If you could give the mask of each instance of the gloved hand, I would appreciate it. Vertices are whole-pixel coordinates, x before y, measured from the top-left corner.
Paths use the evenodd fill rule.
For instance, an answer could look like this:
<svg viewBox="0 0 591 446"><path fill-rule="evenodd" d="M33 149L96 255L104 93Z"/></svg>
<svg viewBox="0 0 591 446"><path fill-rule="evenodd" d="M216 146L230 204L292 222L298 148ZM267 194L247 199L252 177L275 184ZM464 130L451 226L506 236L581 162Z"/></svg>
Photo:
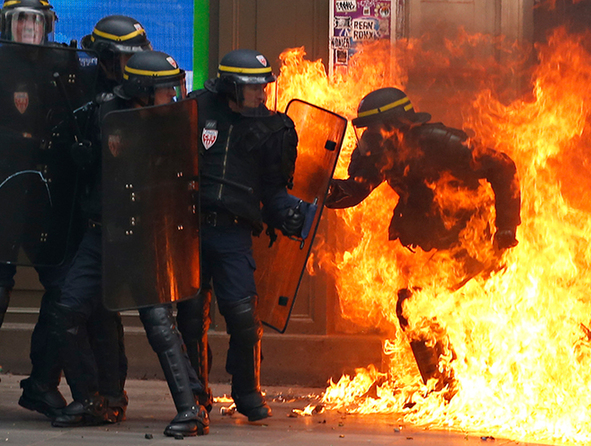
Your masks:
<svg viewBox="0 0 591 446"><path fill-rule="evenodd" d="M518 244L518 240L516 238L516 234L515 229L498 229L494 236L494 244L499 250L503 250L508 249L514 247Z"/></svg>
<svg viewBox="0 0 591 446"><path fill-rule="evenodd" d="M305 220L306 215L301 210L302 199L295 208L290 208L288 209L280 229L285 236L295 236L300 237Z"/></svg>
<svg viewBox="0 0 591 446"><path fill-rule="evenodd" d="M76 164L80 168L84 168L90 166L94 161L95 156L92 144L89 140L85 140L73 143L70 150L72 158Z"/></svg>
<svg viewBox="0 0 591 446"><path fill-rule="evenodd" d="M342 189L338 181L333 179L330 184L328 193L324 203L326 207L330 208L332 207L341 200L347 196Z"/></svg>

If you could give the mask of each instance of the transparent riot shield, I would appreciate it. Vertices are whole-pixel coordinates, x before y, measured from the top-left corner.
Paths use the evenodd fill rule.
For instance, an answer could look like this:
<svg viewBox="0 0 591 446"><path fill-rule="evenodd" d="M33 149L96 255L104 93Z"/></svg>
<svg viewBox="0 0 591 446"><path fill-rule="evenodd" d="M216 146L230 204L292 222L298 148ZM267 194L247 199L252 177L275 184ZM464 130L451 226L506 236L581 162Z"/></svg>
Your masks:
<svg viewBox="0 0 591 446"><path fill-rule="evenodd" d="M103 300L108 309L119 310L136 308L177 301L194 296L200 288L200 246L198 212L198 165L197 108L195 100L185 100L167 105L111 112L106 115L102 124L103 154L102 190L103 194L102 232L103 242Z"/></svg>
<svg viewBox="0 0 591 446"><path fill-rule="evenodd" d="M346 130L347 122L346 118L301 100L292 100L288 105L286 112L294 122L299 139L293 189L289 193L305 201L318 205L310 233L305 240L296 240L281 236L277 240L270 248L267 237L255 238L253 248L257 268L255 277L259 300L258 310L261 320L270 327L280 332L285 331L305 269L307 261L318 225L331 178L333 174Z"/></svg>
<svg viewBox="0 0 591 446"><path fill-rule="evenodd" d="M0 41L0 169L0 263L42 266L59 264L63 261L72 237L73 207L77 181L77 169L70 155L70 149L85 122L80 111L94 99L98 67L96 54L60 46L39 46Z"/></svg>

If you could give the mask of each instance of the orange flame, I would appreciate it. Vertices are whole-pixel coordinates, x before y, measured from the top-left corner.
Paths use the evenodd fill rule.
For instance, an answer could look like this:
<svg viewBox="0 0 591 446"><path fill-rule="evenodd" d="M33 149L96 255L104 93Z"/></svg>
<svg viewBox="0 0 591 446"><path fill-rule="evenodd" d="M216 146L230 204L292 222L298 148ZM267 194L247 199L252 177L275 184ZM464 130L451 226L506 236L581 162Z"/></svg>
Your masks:
<svg viewBox="0 0 591 446"><path fill-rule="evenodd" d="M558 30L546 45L537 48L538 59L529 88L523 80L529 53L509 42L461 33L456 40L442 42L444 50L432 51L432 40L408 40L391 47L380 42L364 48L353 60L348 73L328 78L320 61L305 61L303 48L284 51L278 85L280 109L292 98L301 98L353 119L360 98L375 89L390 85L405 89L419 111L422 103L433 106L434 120L442 119L446 124L470 128L482 143L508 154L517 164L522 190L522 224L518 230L519 246L504 254L499 267L459 283L464 275L449 252L409 252L398 243L387 241L387 228L398 196L384 183L356 208L325 212L335 219L338 238L334 247L317 239L314 260L334 276L343 317L363 327L378 327L387 339L383 351L390 361L390 369L382 373L373 366L358 370L355 377L344 376L326 390L323 401L329 408L339 408L355 413L401 413L406 422L464 431L479 432L525 441L579 444L591 442L591 332L589 328L591 277L591 194L589 117L591 113L591 60L589 36L573 36ZM423 384L404 333L399 328L395 308L398 289L414 288L414 295L404 305L412 330L421 331L434 323L442 329L455 354L443 356L439 368L452 368L456 383L453 399L443 390L437 392L433 381ZM461 236L473 254L486 263L492 253L478 239L492 215L472 220ZM351 125L334 177L343 178L356 141ZM485 188L485 196L468 198L490 203L493 192ZM438 198L444 206L455 201L445 192Z"/></svg>

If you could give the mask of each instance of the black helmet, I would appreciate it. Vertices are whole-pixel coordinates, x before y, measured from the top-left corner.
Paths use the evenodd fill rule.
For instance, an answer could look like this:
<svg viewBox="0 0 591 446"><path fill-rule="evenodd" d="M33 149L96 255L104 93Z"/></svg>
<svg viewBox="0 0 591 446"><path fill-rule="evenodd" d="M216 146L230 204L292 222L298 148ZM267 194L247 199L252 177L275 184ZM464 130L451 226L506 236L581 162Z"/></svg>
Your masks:
<svg viewBox="0 0 591 446"><path fill-rule="evenodd" d="M95 26L92 33L83 37L81 44L82 48L97 51L101 57L106 52L134 53L139 51L150 50L152 49L150 42L147 38L145 29L138 21L131 17L120 15L111 15L103 18L98 21Z"/></svg>
<svg viewBox="0 0 591 446"><path fill-rule="evenodd" d="M124 69L122 85L115 87L114 91L116 95L124 99L134 99L142 97L148 97L153 101L154 92L156 88L175 87L181 88L184 82L185 76L185 71L180 68L174 58L167 54L159 51L142 51L134 54L127 63Z"/></svg>
<svg viewBox="0 0 591 446"><path fill-rule="evenodd" d="M82 48L96 51L99 55L99 59L108 77L118 82L122 81L122 66L125 60L121 63L121 54L131 55L136 52L148 50L152 49L150 42L147 38L145 29L138 21L131 17L119 15L111 15L103 18L98 21L95 26L92 33L83 37L81 44Z"/></svg>
<svg viewBox="0 0 591 446"><path fill-rule="evenodd" d="M26 43L42 44L53 40L54 25L57 20L57 16L53 10L53 6L47 0L4 0L3 6L0 12L0 39L15 41ZM18 36L16 27L19 21L27 18L30 23L35 25L26 29L27 36ZM36 25L40 25L40 28L35 29Z"/></svg>
<svg viewBox="0 0 591 446"><path fill-rule="evenodd" d="M393 122L399 126L411 123L421 123L429 121L431 117L430 113L415 112L412 104L406 94L397 88L388 87L376 90L366 95L361 101L358 107L357 113L357 117L352 120L353 125L357 127L366 127L372 123L388 121Z"/></svg>
<svg viewBox="0 0 591 446"><path fill-rule="evenodd" d="M250 84L266 84L275 82L276 76L272 73L272 69L266 57L261 53L255 50L245 49L238 49L228 53L222 58L218 67L217 79L209 81L205 87L216 93L226 94L232 99L237 102L242 101L242 90L241 85Z"/></svg>
<svg viewBox="0 0 591 446"><path fill-rule="evenodd" d="M218 67L218 78L225 79L230 79L234 82L240 84L265 84L273 82L277 79L272 72L272 69L264 55L258 51L246 49L238 49L228 53L222 58Z"/></svg>

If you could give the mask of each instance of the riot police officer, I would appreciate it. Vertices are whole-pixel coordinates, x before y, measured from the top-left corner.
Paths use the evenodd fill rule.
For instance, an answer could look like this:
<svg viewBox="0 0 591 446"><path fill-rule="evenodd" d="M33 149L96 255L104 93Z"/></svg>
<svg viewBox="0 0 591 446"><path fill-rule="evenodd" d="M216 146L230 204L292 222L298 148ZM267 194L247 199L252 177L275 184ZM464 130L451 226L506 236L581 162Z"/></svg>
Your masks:
<svg viewBox="0 0 591 446"><path fill-rule="evenodd" d="M260 377L262 324L257 314L257 291L254 279L255 264L252 255L252 234L260 234L263 228L263 220L272 227L279 228L285 235L300 235L308 205L287 193L287 188L292 182L296 158L297 134L292 120L286 114L271 112L266 106L266 87L275 81L271 66L263 54L254 50L242 49L231 51L221 59L218 69L218 77L207 81L204 89L190 94L198 100L200 139L202 254L202 291L199 298L180 303L177 319L192 362L202 381L207 384L208 360L206 341L208 309L213 287L221 314L225 317L230 338L226 369L232 376L232 395L238 411L253 421L271 417L271 410L261 392Z"/></svg>
<svg viewBox="0 0 591 446"><path fill-rule="evenodd" d="M127 358L125 352L123 328L119 313L107 310L103 305L97 305L87 323L87 329L97 368L99 394L105 398L107 418L110 422L124 421L128 400L124 387L127 375ZM96 104L101 104L113 98L113 89L123 81L123 69L128 59L137 52L151 50L151 45L144 28L138 21L131 17L119 15L109 15L99 20L91 33L82 38L81 45L84 49L96 52L99 56L99 74L97 82L97 90ZM73 154L84 174L80 185L88 198L92 190L97 184L95 176L101 173L96 168L98 155L91 146L82 144L73 148ZM91 208L100 204L95 200L84 200L83 206L87 217L100 212Z"/></svg>
<svg viewBox="0 0 591 446"><path fill-rule="evenodd" d="M433 250L454 250L453 258L458 262L463 279L456 288L483 269L478 260L471 257L466 249L462 249L459 235L479 209L463 206L443 207L436 201L437 185L442 183L461 193L479 190L481 178L489 182L495 195L496 231L493 237L486 233L481 234L483 242L490 244L491 237L498 252L517 246L516 229L520 222L520 193L515 164L506 154L468 142L468 136L463 131L447 127L441 123L430 123L431 115L423 112L416 112L408 96L397 88L388 87L376 90L366 95L360 102L353 124L359 128L366 128L352 154L348 170L349 178L332 180L330 192L325 203L327 207L337 209L356 206L385 180L399 196L389 227L389 240L396 240L413 252L419 247L426 252ZM452 385L452 375L443 376L437 368L439 346L430 347L421 340L411 340L411 345L424 381L435 377L441 385ZM397 314L403 331L408 327L408 321L403 313L403 302L413 295L411 289L404 288L398 291Z"/></svg>
<svg viewBox="0 0 591 446"><path fill-rule="evenodd" d="M436 181L446 172L451 173L457 181L470 189L478 189L479 179L486 179L491 185L495 194L496 226L495 242L500 249L511 248L517 244L515 233L520 221L520 193L514 162L506 155L487 148L474 147L467 145L468 136L461 130L449 128L440 123L430 123L431 115L423 112L415 112L410 100L404 92L395 88L382 88L367 94L359 104L357 117L352 121L355 126L361 128L367 127L351 157L348 180L332 180L330 193L326 205L330 208L344 208L357 205L385 180L398 193L399 198L389 229L389 240L399 240L403 245L412 249L420 246L425 252L434 249L447 249L458 242L458 234L465 226L469 218L468 214L456 219L454 225L449 227L444 224L442 210L435 207L433 190L427 185ZM389 157L394 156L394 164L388 166Z"/></svg>
<svg viewBox="0 0 591 446"><path fill-rule="evenodd" d="M84 236L74 263L68 274L60 302L57 306L60 323L57 328L62 344L61 351L65 359L64 368L75 401L64 410L64 415L55 419L53 425L58 427L85 424L101 424L105 418L105 401L99 393L96 378L88 380L88 373L93 371L92 357L86 341L79 334L91 312L92 308L100 304L101 276L101 243L103 223L101 219L101 198L100 176L96 175L96 185L88 198L89 220L89 229ZM209 420L206 409L196 403L195 393L204 391L184 352L181 338L176 329L170 306L156 306L140 309L140 317L145 327L149 342L158 356L168 383L178 414L165 429L164 434L170 436L180 435L189 436L208 434ZM125 65L123 84L115 88L115 97L101 105L99 112L99 121L110 111L169 103L183 91L184 73L170 55L156 51L145 51L134 54ZM93 298L92 302L84 302L79 298L88 294L91 285ZM68 354L76 349L80 352L76 358ZM92 273L93 283L88 282L89 273ZM100 142L96 140L92 146L99 147Z"/></svg>
<svg viewBox="0 0 591 446"><path fill-rule="evenodd" d="M30 356L32 364L31 377L22 381L23 394L19 401L20 405L29 409L38 411L50 417L56 416L66 403L58 388L61 372L54 347L50 344L49 333L49 317L50 309L59 296L59 292L67 266L67 262L60 266L50 267L35 267L45 291L41 301L38 321L32 334ZM41 0L5 0L0 15L0 39L8 41L38 45L52 45L54 28L57 16L49 2ZM22 143L29 145L41 137L38 133L47 123L38 119L43 115L38 108L40 99L35 91L35 86L29 83L27 71L36 67L19 67L13 57L6 56L12 64L4 69L23 70L22 77L11 75L10 78L19 79L16 83L3 80L3 90L10 95L14 95L14 105L18 111L11 115L10 110L3 109L3 118L11 121L10 126L19 126L23 136ZM16 268L15 264L0 264L0 327L8 306ZM7 47L2 51L11 51ZM18 90L11 91L12 86Z"/></svg>
<svg viewBox="0 0 591 446"><path fill-rule="evenodd" d="M57 20L57 16L53 10L53 6L47 1L43 0L5 0L0 15L0 39L24 43L40 45L46 44L53 41L54 24Z"/></svg>
<svg viewBox="0 0 591 446"><path fill-rule="evenodd" d="M99 56L99 63L102 69L98 82L98 93L112 93L113 89L123 81L123 70L130 57L137 52L151 50L152 46L142 25L132 17L120 15L110 15L98 20L91 34L84 36L81 41L82 48L95 51Z"/></svg>

